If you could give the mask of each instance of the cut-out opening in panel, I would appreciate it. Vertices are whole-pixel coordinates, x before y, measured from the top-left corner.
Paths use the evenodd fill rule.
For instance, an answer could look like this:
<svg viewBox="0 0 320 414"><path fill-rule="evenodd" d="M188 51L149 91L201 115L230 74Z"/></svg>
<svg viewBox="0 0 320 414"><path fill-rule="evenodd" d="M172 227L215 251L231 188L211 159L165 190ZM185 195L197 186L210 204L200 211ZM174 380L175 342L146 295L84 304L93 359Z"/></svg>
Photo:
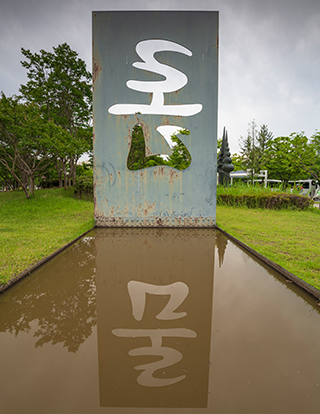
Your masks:
<svg viewBox="0 0 320 414"><path fill-rule="evenodd" d="M137 123L132 129L130 150L127 159L127 168L132 171L162 165L172 167L179 170L183 170L189 167L191 163L191 155L186 146L179 137L179 135L190 135L190 131L184 128L168 125L158 127L157 130L163 137L166 141L171 150L171 154L157 154L146 156L146 148L144 132L141 124Z"/></svg>

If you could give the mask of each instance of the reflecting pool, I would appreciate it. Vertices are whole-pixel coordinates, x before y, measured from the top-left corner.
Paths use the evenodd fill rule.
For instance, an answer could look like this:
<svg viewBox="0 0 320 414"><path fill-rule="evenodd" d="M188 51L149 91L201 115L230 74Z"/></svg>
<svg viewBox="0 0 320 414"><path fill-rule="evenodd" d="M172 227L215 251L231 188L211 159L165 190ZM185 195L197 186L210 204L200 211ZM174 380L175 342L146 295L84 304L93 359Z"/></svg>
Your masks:
<svg viewBox="0 0 320 414"><path fill-rule="evenodd" d="M80 413L132 414L141 412L166 413L267 414L271 413L312 414L318 412L320 404L320 310L314 299L267 266L242 250L216 229L138 229L103 228L94 230L33 273L0 295L0 395L1 413L42 413Z"/></svg>

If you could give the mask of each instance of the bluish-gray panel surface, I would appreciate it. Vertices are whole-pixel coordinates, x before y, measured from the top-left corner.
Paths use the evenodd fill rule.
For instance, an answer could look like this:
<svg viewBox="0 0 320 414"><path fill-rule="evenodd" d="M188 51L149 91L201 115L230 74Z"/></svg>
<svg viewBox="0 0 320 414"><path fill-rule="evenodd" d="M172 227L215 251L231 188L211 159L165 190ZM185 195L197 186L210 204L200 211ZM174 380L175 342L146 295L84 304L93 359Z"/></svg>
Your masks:
<svg viewBox="0 0 320 414"><path fill-rule="evenodd" d="M218 67L218 12L196 12L192 11L176 12L93 12L93 68L94 90L94 163L95 201L95 217L98 226L211 226L215 224L216 206L216 170ZM170 146L157 128L172 126L190 130L190 135L179 135L192 157L191 165L183 171L167 166L158 166L132 171L127 168L127 159L131 143L132 129L137 123L142 126L146 144L146 155L159 154L171 154Z"/></svg>

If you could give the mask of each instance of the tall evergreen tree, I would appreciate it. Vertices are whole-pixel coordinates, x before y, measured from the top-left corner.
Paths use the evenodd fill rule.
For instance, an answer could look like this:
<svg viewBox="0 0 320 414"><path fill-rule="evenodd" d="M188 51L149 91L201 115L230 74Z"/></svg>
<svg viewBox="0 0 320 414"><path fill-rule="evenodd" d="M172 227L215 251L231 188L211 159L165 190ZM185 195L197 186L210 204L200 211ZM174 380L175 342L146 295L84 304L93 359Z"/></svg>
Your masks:
<svg viewBox="0 0 320 414"><path fill-rule="evenodd" d="M241 135L240 142L240 151L244 166L249 172L250 177L253 183L254 174L258 169L258 161L256 145L257 143L257 137L258 133L257 126L254 119L249 125L247 132L247 135L244 139Z"/></svg>
<svg viewBox="0 0 320 414"><path fill-rule="evenodd" d="M260 128L260 129L257 136L256 155L257 161L257 166L259 170L265 169L266 163L266 152L273 138L273 133L268 129L267 125L263 124Z"/></svg>
<svg viewBox="0 0 320 414"><path fill-rule="evenodd" d="M267 160L266 158L267 150L269 146L273 139L273 135L271 131L270 132L266 124L261 125L259 131L256 124L254 119L249 125L248 133L245 138L241 137L240 142L241 156L242 162L246 169L250 171L250 175L252 182L254 178L254 175L259 173L259 171L266 168L266 164Z"/></svg>

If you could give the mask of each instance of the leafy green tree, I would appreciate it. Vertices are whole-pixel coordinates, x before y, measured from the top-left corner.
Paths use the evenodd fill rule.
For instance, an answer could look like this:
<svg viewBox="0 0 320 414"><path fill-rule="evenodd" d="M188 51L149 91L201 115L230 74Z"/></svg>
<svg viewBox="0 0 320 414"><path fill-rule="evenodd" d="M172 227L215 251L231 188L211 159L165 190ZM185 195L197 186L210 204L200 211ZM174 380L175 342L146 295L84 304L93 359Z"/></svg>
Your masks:
<svg viewBox="0 0 320 414"><path fill-rule="evenodd" d="M77 177L82 176L94 177L93 176L93 169L90 163L88 162L82 162L82 163L77 165Z"/></svg>
<svg viewBox="0 0 320 414"><path fill-rule="evenodd" d="M310 140L304 135L304 131L300 133L294 133L290 135L295 153L295 157L294 161L297 166L303 171L303 173L307 178L312 177L319 180L318 165L319 167L319 157L317 153L316 144L316 140Z"/></svg>
<svg viewBox="0 0 320 414"><path fill-rule="evenodd" d="M154 155L146 157L145 141L142 127L140 124L136 124L133 129L130 149L127 160L127 166L129 170L136 170L161 165L166 165L181 170L187 168L191 162L191 156L186 147L178 136L179 135L190 135L189 131L185 129L181 129L178 134L171 135L171 138L174 143L172 150L172 154L166 158L166 159L159 155Z"/></svg>
<svg viewBox="0 0 320 414"><path fill-rule="evenodd" d="M266 152L273 137L272 133L265 124L261 126L259 131L255 122L254 119L249 125L247 137L243 138L242 136L240 139L240 144L242 163L245 169L250 170L251 179L254 180L254 173L258 173L262 169L266 169Z"/></svg>
<svg viewBox="0 0 320 414"><path fill-rule="evenodd" d="M18 187L18 183L7 168L0 162L0 188L5 189L14 189Z"/></svg>
<svg viewBox="0 0 320 414"><path fill-rule="evenodd" d="M175 144L172 149L172 154L167 158L166 165L173 167L180 170L183 170L189 167L191 163L191 156L187 148L178 136L178 134L174 134L170 136L172 140ZM189 135L190 131L186 129L182 129L179 131L179 135Z"/></svg>
<svg viewBox="0 0 320 414"><path fill-rule="evenodd" d="M276 179L281 179L283 188L286 188L289 180L306 179L309 175L307 169L311 167L314 160L314 151L311 146L308 146L308 139L302 134L293 133L286 137L278 137L269 142L269 146L266 152L266 160L267 158L266 166L268 170L268 177Z"/></svg>
<svg viewBox="0 0 320 414"><path fill-rule="evenodd" d="M231 156L232 160L232 164L234 165L234 171L240 171L246 169L244 162L244 160L242 156L236 153Z"/></svg>
<svg viewBox="0 0 320 414"><path fill-rule="evenodd" d="M77 53L71 49L67 42L53 48L53 53L42 50L38 53L32 53L28 50L23 48L21 50L26 60L21 62L22 66L27 69L28 81L26 85L21 85L20 90L23 98L28 102L36 103L40 108L45 120L53 122L64 130L68 132L68 140L60 142L56 164L58 175L64 177L64 187L71 185L71 179L75 179L76 163L82 154L92 149L92 75L87 71L85 62L79 58Z"/></svg>
<svg viewBox="0 0 320 414"><path fill-rule="evenodd" d="M18 97L7 98L3 93L0 100L0 163L19 184L25 192L27 198L34 194L35 182L36 178L51 168L52 161L57 155L55 148L57 148L62 140L66 140L69 133L62 128L56 125L51 121L44 120L40 108L34 103L21 103Z"/></svg>
<svg viewBox="0 0 320 414"><path fill-rule="evenodd" d="M311 137L311 141L314 146L315 150L316 150L317 156L320 156L320 133L319 131L315 131L315 132Z"/></svg>
<svg viewBox="0 0 320 414"><path fill-rule="evenodd" d="M159 165L165 165L165 162L161 156L155 155L146 157L145 140L142 127L140 124L136 124L133 129L130 150L127 159L127 168L130 170L137 170L154 166Z"/></svg>
<svg viewBox="0 0 320 414"><path fill-rule="evenodd" d="M314 161L311 167L312 168L308 167L308 171L311 177L315 179L320 181L320 132L316 131L311 137L309 144L313 149L314 151ZM300 161L300 156L299 159Z"/></svg>

